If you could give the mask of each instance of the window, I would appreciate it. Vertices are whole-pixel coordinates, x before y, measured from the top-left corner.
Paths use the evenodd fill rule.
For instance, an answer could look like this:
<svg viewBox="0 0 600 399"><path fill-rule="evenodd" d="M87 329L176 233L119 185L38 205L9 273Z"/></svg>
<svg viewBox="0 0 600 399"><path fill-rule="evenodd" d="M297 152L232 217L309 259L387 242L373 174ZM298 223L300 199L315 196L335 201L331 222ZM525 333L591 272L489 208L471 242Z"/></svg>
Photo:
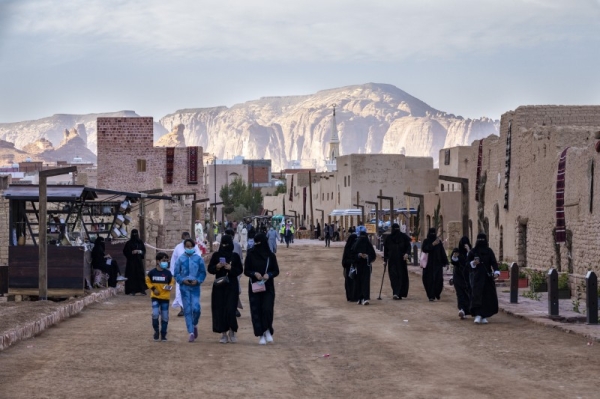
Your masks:
<svg viewBox="0 0 600 399"><path fill-rule="evenodd" d="M348 186L350 186L350 176L348 176Z"/></svg>
<svg viewBox="0 0 600 399"><path fill-rule="evenodd" d="M444 165L450 165L450 150L448 149L445 150L444 159Z"/></svg>
<svg viewBox="0 0 600 399"><path fill-rule="evenodd" d="M146 172L146 160L144 159L138 159L137 162L137 172Z"/></svg>
<svg viewBox="0 0 600 399"><path fill-rule="evenodd" d="M344 176L344 187L347 187L347 178L348 177Z"/></svg>
<svg viewBox="0 0 600 399"><path fill-rule="evenodd" d="M444 189L444 184L441 184L441 190L443 193Z"/></svg>

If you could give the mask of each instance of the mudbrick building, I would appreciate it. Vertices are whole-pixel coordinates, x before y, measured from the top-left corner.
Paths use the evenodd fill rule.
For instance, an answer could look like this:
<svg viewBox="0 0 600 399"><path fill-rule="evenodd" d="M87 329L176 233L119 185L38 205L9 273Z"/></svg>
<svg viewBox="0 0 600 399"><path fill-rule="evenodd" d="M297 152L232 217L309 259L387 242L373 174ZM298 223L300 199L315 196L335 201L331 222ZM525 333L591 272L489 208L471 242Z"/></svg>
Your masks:
<svg viewBox="0 0 600 399"><path fill-rule="evenodd" d="M144 206L143 217L132 223L132 227L140 227L146 242L157 248L173 248L181 239L181 231L189 231L193 234L193 219L204 220L204 206L193 202L205 198L205 188L203 180L203 152L201 147L154 147L153 142L153 119L149 117L105 117L97 119L98 148L97 187L106 189L134 191L157 191L173 197L173 201L149 201ZM150 251L147 259L154 259Z"/></svg>

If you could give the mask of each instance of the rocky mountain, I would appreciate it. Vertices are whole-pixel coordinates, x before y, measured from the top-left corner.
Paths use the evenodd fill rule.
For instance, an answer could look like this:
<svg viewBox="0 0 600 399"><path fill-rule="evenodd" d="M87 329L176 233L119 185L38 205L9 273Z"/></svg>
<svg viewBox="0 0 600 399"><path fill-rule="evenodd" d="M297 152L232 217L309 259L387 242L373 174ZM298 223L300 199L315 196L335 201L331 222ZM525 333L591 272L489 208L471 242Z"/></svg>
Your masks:
<svg viewBox="0 0 600 399"><path fill-rule="evenodd" d="M36 120L11 123L0 123L0 139L13 143L17 149L23 149L27 145L42 139L48 140L54 148L64 139L64 131L75 128L83 141L84 145L95 154L97 145L96 120L99 117L134 117L139 115L132 111L120 111L118 112L102 113L81 115L59 114L49 117ZM155 140L169 132L164 127L155 122L154 127ZM78 155L79 154L72 154L71 158Z"/></svg>
<svg viewBox="0 0 600 399"><path fill-rule="evenodd" d="M410 156L432 156L437 164L439 150L445 147L470 144L474 140L498 133L499 122L488 118L468 119L434 109L425 103L392 85L370 83L321 91L310 95L278 97L266 97L232 106L181 110L165 116L154 124L154 139L157 146L199 145L219 158L232 158L236 155L258 159L271 158L274 171L294 165L322 168L328 149L328 143L331 133L332 105L336 103L336 117L340 141L340 155L355 153L404 153ZM90 154L84 154L84 147L96 154L96 118L102 116L139 116L131 110L110 113L79 115L60 114L38 120L13 123L0 123L0 139L14 144L15 149L50 160L56 158L50 154L62 147L61 157L67 156L66 161L78 155L88 161ZM64 131L74 128L78 133L78 137L70 137L68 146L57 144L66 138Z"/></svg>
<svg viewBox="0 0 600 399"><path fill-rule="evenodd" d="M220 158L241 154L247 158L267 158L272 160L274 171L294 164L304 167L321 167L328 151L328 142L331 130L332 105L336 103L336 117L340 141L340 155L355 153L404 153L410 156L432 156L437 164L439 150L445 147L470 144L474 140L498 133L499 122L488 118L468 119L434 109L422 101L391 85L371 83L321 91L312 95L281 97L267 97L232 106L198 109L184 109L163 117L159 123L169 130L181 124L185 126L184 134L186 145L202 145L205 151L215 154Z"/></svg>

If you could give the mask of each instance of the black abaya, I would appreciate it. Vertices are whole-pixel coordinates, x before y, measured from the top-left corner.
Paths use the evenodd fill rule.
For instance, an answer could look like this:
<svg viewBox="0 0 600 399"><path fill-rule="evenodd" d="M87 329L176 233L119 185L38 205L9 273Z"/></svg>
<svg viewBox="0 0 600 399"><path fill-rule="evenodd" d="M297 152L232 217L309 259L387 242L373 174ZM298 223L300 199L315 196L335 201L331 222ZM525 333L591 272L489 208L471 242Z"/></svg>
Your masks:
<svg viewBox="0 0 600 399"><path fill-rule="evenodd" d="M406 260L404 258L405 254L410 256L411 248L411 242L409 237L397 228L386 239L384 243L384 261L387 262L389 277L393 293L400 298L407 297L409 286L409 278Z"/></svg>
<svg viewBox="0 0 600 399"><path fill-rule="evenodd" d="M345 245L342 259L343 273L345 284L344 284L346 296L347 301L356 301L354 290L354 286L355 284L354 279L348 277L349 271L353 263L352 252L352 248L357 238L356 234L351 234L348 238Z"/></svg>
<svg viewBox="0 0 600 399"><path fill-rule="evenodd" d="M258 337L262 336L267 329L273 336L274 332L273 326L274 312L275 290L273 279L279 275L279 269L276 256L269 249L267 240L265 235L261 233L256 235L255 242L261 243L248 250L244 265L244 274L250 278L248 285L248 290L252 322L254 335ZM256 271L264 276L266 270L270 278L265 283L266 291L257 293L252 292L251 284L258 281L255 276Z"/></svg>
<svg viewBox="0 0 600 399"><path fill-rule="evenodd" d="M426 268L423 269L422 278L423 284L427 295L430 300L437 299L439 300L443 289L443 268L449 264L445 250L441 242L436 245L432 245L435 239L430 237L424 240L422 247L422 251L428 254L428 258Z"/></svg>
<svg viewBox="0 0 600 399"><path fill-rule="evenodd" d="M238 276L242 274L243 268L239 255L233 252L227 253L220 251L213 253L207 268L208 272L215 275L215 279L226 276L228 276L229 282L220 286L213 285L211 296L212 326L214 333L224 333L230 330L237 333L238 325L236 314L239 296L239 289ZM217 266L220 257L225 257L226 263L230 263L231 267L229 271L223 268L217 270ZM231 249L233 249L233 242L231 242Z"/></svg>
<svg viewBox="0 0 600 399"><path fill-rule="evenodd" d="M473 316L479 316L486 318L498 313L498 301L495 283L493 276L493 271L498 270L498 267L494 252L488 247L475 248L468 254L468 260L470 271L470 282L472 293L471 298L470 311ZM471 268L470 263L475 257L479 257L480 262L475 268Z"/></svg>
<svg viewBox="0 0 600 399"><path fill-rule="evenodd" d="M457 299L457 306L459 310L463 310L466 316L470 314L470 297L471 293L469 275L469 271L470 267L467 263L466 250L464 254L456 249L455 250L458 254L458 261L450 260L454 268L453 273L453 282Z"/></svg>
<svg viewBox="0 0 600 399"><path fill-rule="evenodd" d="M145 293L147 287L145 282L146 270L145 272L144 257L146 252L144 243L136 236L132 233L132 238L124 246L123 253L127 260L126 265L125 276L127 280L125 283L125 294ZM139 250L143 252L139 254L133 253L134 250Z"/></svg>
<svg viewBox="0 0 600 399"><path fill-rule="evenodd" d="M367 236L359 236L356 242L352 249L352 256L354 265L357 269L357 274L353 281L355 282L354 289L354 298L357 300L370 300L370 284L372 269L371 264L376 258L376 254L372 244L371 244ZM367 259L359 257L358 254L367 254Z"/></svg>

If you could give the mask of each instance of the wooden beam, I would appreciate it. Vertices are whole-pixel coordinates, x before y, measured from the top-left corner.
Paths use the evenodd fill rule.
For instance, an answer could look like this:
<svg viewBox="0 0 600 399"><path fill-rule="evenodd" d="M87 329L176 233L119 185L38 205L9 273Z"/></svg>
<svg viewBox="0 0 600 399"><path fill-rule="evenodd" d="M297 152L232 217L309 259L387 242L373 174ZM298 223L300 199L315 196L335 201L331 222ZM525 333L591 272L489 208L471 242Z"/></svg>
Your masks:
<svg viewBox="0 0 600 399"><path fill-rule="evenodd" d="M78 167L72 166L70 167L52 169L39 172L39 247L39 281L38 285L39 291L39 300L47 300L48 296L47 277L47 178L51 176L56 176L76 172Z"/></svg>

